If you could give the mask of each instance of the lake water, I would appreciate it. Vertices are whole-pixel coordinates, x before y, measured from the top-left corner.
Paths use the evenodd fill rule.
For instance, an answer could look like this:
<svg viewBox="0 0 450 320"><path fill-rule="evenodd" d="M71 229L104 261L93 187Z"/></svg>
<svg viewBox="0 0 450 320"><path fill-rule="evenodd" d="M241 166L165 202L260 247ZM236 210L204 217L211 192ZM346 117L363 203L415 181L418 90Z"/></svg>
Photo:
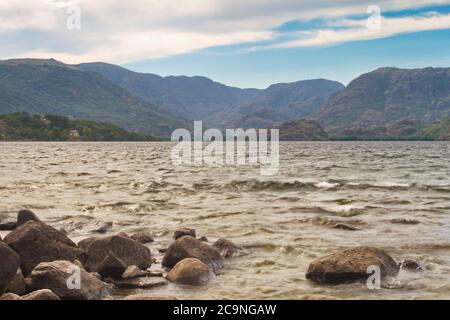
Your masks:
<svg viewBox="0 0 450 320"><path fill-rule="evenodd" d="M198 236L206 235L211 242L222 236L246 247L248 255L227 260L226 267L207 287L197 289L169 286L152 290L156 293L173 295L181 299L297 299L308 294L320 294L339 298L376 299L450 298L450 143L441 142L285 142L280 147L280 173L275 176L261 176L259 168L247 166L200 167L171 165L170 157L171 143L0 143L0 219L14 217L19 209L30 208L52 226L65 228L73 240L77 241L92 235L91 231L102 222L111 220L114 224L110 233L150 230L155 236L155 242L149 246L159 263L163 256L157 252L171 243L173 231L182 226L195 228ZM332 286L315 284L305 279L305 273L311 260L341 249L359 245L368 245L383 248L398 262L414 258L427 267L424 272L400 271L397 280L405 286L395 289L370 290L362 283ZM339 222L358 227L360 231L350 231L331 228Z"/></svg>

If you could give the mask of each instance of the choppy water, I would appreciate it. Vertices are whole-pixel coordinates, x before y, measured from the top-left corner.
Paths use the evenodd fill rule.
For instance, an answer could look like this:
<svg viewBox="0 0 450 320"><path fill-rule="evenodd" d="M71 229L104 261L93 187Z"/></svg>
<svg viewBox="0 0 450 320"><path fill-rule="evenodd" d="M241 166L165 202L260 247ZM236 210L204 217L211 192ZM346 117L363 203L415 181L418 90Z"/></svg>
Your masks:
<svg viewBox="0 0 450 320"><path fill-rule="evenodd" d="M91 230L102 221L114 221L112 233L151 230L157 239L150 247L160 263L162 257L157 250L170 244L173 231L180 226L196 228L198 236L205 235L212 241L219 237L228 238L248 249L249 255L229 260L223 272L206 288L195 289L172 286L152 290L157 293L174 295L179 298L202 299L208 298L231 299L296 299L308 294L319 294L343 298L383 299L404 298L450 298L450 143L368 142L326 143L283 143L280 148L281 166L279 176L262 177L258 167L175 167L169 162L171 143L2 143L0 159L0 218L13 217L20 208L31 208L53 226L65 228L75 241L92 235ZM408 286L401 289L368 290L363 283L333 286L317 285L304 278L310 260L340 249L357 245L369 245L383 248L398 261L408 258L417 259L428 268L420 274L401 270L397 279ZM340 222L357 226L361 231L346 231L331 228ZM400 218L412 220L417 224L398 224L391 221Z"/></svg>

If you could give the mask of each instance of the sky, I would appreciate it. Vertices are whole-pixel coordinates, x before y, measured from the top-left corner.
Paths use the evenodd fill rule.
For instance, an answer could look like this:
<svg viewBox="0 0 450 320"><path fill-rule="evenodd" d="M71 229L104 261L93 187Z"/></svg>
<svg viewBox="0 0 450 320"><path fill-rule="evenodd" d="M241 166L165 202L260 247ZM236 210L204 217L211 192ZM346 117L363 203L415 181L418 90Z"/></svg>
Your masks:
<svg viewBox="0 0 450 320"><path fill-rule="evenodd" d="M68 63L76 63L100 61L121 65L134 71L166 75L202 75L231 86L264 88L274 83L323 78L339 81L346 84L359 75L386 66L403 68L450 67L450 0L276 0L94 0L0 0L0 59L21 58L52 58Z"/></svg>

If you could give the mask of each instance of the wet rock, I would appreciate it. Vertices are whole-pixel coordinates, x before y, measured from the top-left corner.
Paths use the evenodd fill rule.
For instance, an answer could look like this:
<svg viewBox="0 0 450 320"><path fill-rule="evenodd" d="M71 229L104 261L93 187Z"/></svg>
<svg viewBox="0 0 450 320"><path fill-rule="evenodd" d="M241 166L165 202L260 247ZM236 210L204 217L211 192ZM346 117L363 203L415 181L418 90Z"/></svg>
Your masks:
<svg viewBox="0 0 450 320"><path fill-rule="evenodd" d="M140 269L137 266L133 265L131 266L130 266L123 272L122 277L124 279L130 279L134 278L143 277L147 275L147 272Z"/></svg>
<svg viewBox="0 0 450 320"><path fill-rule="evenodd" d="M109 253L105 258L96 268L96 272L102 276L103 277L120 278L127 268L127 264L121 259L117 257L114 253Z"/></svg>
<svg viewBox="0 0 450 320"><path fill-rule="evenodd" d="M15 229L17 225L18 224L14 221L9 221L11 222L5 222L0 224L0 231L11 231Z"/></svg>
<svg viewBox="0 0 450 320"><path fill-rule="evenodd" d="M180 261L186 258L194 258L198 259L204 263L215 272L224 267L224 259L218 250L215 248L190 236L185 236L175 241L168 249L162 261L162 266L166 268L172 268Z"/></svg>
<svg viewBox="0 0 450 320"><path fill-rule="evenodd" d="M395 276L398 272L399 268L396 262L387 254L382 250L370 247L358 247L345 250L312 261L306 274L306 278L321 283L325 283L336 284L348 282L364 280L368 278L367 268L374 265L380 268L382 277L389 276Z"/></svg>
<svg viewBox="0 0 450 320"><path fill-rule="evenodd" d="M148 289L156 287L163 286L168 284L167 280L163 278L147 277L138 277L140 278L126 279L118 280L113 283L119 288L124 289Z"/></svg>
<svg viewBox="0 0 450 320"><path fill-rule="evenodd" d="M32 290L49 289L53 291L56 295L62 299L77 300L91 300L100 299L110 294L113 288L110 285L100 280L94 275L89 273L85 270L70 262L61 260L50 262L44 262L35 267L30 276L26 278L27 286Z"/></svg>
<svg viewBox="0 0 450 320"><path fill-rule="evenodd" d="M403 261L401 265L401 268L406 270L413 271L421 271L425 270L424 266L417 261L416 260L408 259L404 261Z"/></svg>
<svg viewBox="0 0 450 320"><path fill-rule="evenodd" d="M213 244L213 247L217 249L224 258L230 258L237 255L241 250L244 250L239 246L238 246L231 241L222 238L218 240Z"/></svg>
<svg viewBox="0 0 450 320"><path fill-rule="evenodd" d="M20 268L19 267L16 273L16 274L9 284L6 290L6 292L15 294L20 295L24 294L26 291L26 286L24 277Z"/></svg>
<svg viewBox="0 0 450 320"><path fill-rule="evenodd" d="M98 233L103 234L107 232L112 229L113 226L113 222L105 222L101 224L101 226L96 229L92 230L93 233Z"/></svg>
<svg viewBox="0 0 450 320"><path fill-rule="evenodd" d="M22 300L38 300L42 301L45 300L61 300L54 292L48 289L41 289L43 290L38 290L30 293L22 297Z"/></svg>
<svg viewBox="0 0 450 320"><path fill-rule="evenodd" d="M12 293L7 293L1 296L0 297L0 301L8 301L19 300L23 300L22 297L16 294Z"/></svg>
<svg viewBox="0 0 450 320"><path fill-rule="evenodd" d="M29 221L35 221L39 222L41 221L37 216L35 213L30 210L20 210L17 217L17 226L15 227L19 227Z"/></svg>
<svg viewBox="0 0 450 320"><path fill-rule="evenodd" d="M397 219L392 219L390 222L394 224L414 225L419 224L420 222L416 220L403 218L395 218Z"/></svg>
<svg viewBox="0 0 450 320"><path fill-rule="evenodd" d="M350 225L341 223L338 223L331 227L334 229L337 229L349 231L360 231L361 229Z"/></svg>
<svg viewBox="0 0 450 320"><path fill-rule="evenodd" d="M197 259L191 258L186 258L176 264L174 268L169 272L166 278L171 282L179 284L195 286L199 286L204 285L208 283L211 277L211 270L201 261Z"/></svg>
<svg viewBox="0 0 450 320"><path fill-rule="evenodd" d="M190 236L194 238L196 238L196 232L194 229L186 228L180 228L174 232L174 239L176 240L182 237L186 236Z"/></svg>
<svg viewBox="0 0 450 320"><path fill-rule="evenodd" d="M48 262L58 260L65 260L72 261L76 259L83 261L85 260L84 252L80 249L64 234L50 226L38 221L28 221L7 235L5 239L6 243L20 255L20 266L24 275L28 276L37 265L42 262Z"/></svg>
<svg viewBox="0 0 450 320"><path fill-rule="evenodd" d="M151 265L151 253L149 248L131 239L115 235L103 238L99 238L95 239L87 246L86 251L88 257L85 265L88 271L97 272L104 277L120 278L126 269L130 266L134 265L143 270L148 269Z"/></svg>
<svg viewBox="0 0 450 320"><path fill-rule="evenodd" d="M4 293L8 287L15 277L20 264L20 259L18 254L11 248L6 244L4 242L0 242L0 295Z"/></svg>
<svg viewBox="0 0 450 320"><path fill-rule="evenodd" d="M143 244L150 243L154 242L154 239L151 233L147 232L139 232L132 235L131 238L132 239L138 242Z"/></svg>
<svg viewBox="0 0 450 320"><path fill-rule="evenodd" d="M203 236L199 238L199 241L206 242L208 242L208 240L206 236Z"/></svg>
<svg viewBox="0 0 450 320"><path fill-rule="evenodd" d="M170 301L177 300L177 298L175 297L170 296L162 295L148 293L144 293L142 294L138 294L130 295L124 298L123 300L166 300Z"/></svg>
<svg viewBox="0 0 450 320"><path fill-rule="evenodd" d="M96 237L90 237L85 239L84 239L79 242L78 245L79 248L85 251L87 250L87 247L95 240L100 238Z"/></svg>

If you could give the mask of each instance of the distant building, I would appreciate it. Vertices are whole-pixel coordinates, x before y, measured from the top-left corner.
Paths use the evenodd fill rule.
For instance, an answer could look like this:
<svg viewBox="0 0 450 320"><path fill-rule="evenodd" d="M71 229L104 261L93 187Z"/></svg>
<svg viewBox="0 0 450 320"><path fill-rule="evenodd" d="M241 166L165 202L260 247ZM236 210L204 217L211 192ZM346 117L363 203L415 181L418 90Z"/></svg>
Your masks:
<svg viewBox="0 0 450 320"><path fill-rule="evenodd" d="M75 139L80 137L78 130L70 130L70 137Z"/></svg>

